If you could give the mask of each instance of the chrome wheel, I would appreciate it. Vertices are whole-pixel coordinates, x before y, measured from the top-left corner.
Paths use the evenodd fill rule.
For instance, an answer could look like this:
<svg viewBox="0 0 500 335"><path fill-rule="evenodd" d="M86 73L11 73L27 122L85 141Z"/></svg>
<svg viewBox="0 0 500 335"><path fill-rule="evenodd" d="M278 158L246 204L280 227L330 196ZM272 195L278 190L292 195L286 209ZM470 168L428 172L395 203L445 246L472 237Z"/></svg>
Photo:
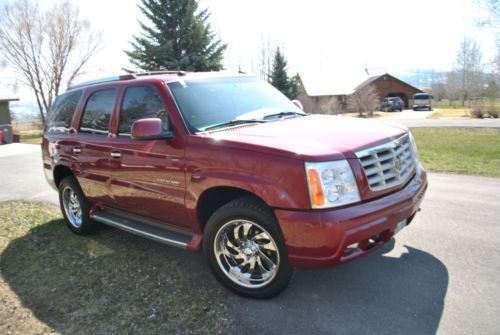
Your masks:
<svg viewBox="0 0 500 335"><path fill-rule="evenodd" d="M278 271L280 263L280 257L276 243L269 232L256 223L246 220L233 220L224 224L217 232L214 240L213 249L218 264L223 273L232 281L241 286L248 288L259 288L267 285L274 279Z"/></svg>
<svg viewBox="0 0 500 335"><path fill-rule="evenodd" d="M70 187L66 187L63 191L63 205L66 216L71 225L76 228L80 228L82 224L82 210L80 202L75 192Z"/></svg>

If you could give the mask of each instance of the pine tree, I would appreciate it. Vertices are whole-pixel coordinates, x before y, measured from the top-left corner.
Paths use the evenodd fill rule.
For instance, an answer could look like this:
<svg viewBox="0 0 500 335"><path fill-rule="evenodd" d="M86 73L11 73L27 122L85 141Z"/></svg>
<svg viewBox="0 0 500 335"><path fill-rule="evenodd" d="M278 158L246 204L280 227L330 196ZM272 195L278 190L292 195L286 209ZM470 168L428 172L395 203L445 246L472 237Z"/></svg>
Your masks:
<svg viewBox="0 0 500 335"><path fill-rule="evenodd" d="M289 82L290 84L289 93L287 96L291 99L295 99L297 98L299 94L304 93L304 88L303 88L301 79L299 74L297 73L295 76L291 77Z"/></svg>
<svg viewBox="0 0 500 335"><path fill-rule="evenodd" d="M139 36L135 36L131 44L131 51L124 51L129 57L130 62L139 68L146 71L159 70L213 71L223 70L222 61L224 52L227 46L217 39L208 21L210 14L207 8L198 12L198 0L142 0L142 5L138 6L151 24L139 22L143 33Z"/></svg>
<svg viewBox="0 0 500 335"><path fill-rule="evenodd" d="M279 46L275 52L274 60L272 69L270 77L270 83L284 94L289 97L290 91L290 81L287 74L287 63L284 56L281 52Z"/></svg>

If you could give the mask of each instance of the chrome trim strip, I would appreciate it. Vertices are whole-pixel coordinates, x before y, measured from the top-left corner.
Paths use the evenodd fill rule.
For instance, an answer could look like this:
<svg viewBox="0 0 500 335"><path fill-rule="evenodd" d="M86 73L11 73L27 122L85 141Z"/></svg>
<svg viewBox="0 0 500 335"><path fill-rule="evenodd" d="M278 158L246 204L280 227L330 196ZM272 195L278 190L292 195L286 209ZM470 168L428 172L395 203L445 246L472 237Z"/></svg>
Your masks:
<svg viewBox="0 0 500 335"><path fill-rule="evenodd" d="M92 217L95 220L100 222L114 227L131 233L140 236L159 242L165 244L177 247L185 248L187 247L187 243L182 242L164 237L152 234L126 225L119 222L99 215L101 213L94 213Z"/></svg>

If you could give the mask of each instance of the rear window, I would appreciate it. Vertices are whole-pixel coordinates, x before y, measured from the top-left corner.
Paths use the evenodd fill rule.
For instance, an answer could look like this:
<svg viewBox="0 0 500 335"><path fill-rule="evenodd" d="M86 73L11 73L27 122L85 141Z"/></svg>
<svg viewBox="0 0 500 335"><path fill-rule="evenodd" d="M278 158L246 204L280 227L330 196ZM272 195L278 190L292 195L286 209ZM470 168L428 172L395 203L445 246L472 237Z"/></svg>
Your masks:
<svg viewBox="0 0 500 335"><path fill-rule="evenodd" d="M50 133L68 133L69 129L71 125L72 119L76 109L79 101L82 95L82 91L78 91L74 92L69 92L61 95L56 98L53 104L48 117L46 130Z"/></svg>
<svg viewBox="0 0 500 335"><path fill-rule="evenodd" d="M99 135L107 135L109 122L111 116L116 93L114 89L104 90L95 92L90 96L86 104L80 128L80 133L87 133Z"/></svg>
<svg viewBox="0 0 500 335"><path fill-rule="evenodd" d="M430 99L430 96L427 94L418 94L414 96L414 99L419 100Z"/></svg>

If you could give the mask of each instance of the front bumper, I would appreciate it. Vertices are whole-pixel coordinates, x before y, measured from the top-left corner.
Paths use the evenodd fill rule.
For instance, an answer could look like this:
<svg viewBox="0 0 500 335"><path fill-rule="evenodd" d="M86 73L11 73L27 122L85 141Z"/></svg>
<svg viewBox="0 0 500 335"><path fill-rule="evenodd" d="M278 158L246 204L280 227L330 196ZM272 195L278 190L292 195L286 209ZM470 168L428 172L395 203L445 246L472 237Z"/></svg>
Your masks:
<svg viewBox="0 0 500 335"><path fill-rule="evenodd" d="M275 210L275 214L280 224L286 243L290 262L293 266L306 267L325 267L352 260L377 249L391 239L398 223L404 220L409 224L418 210L427 187L427 179L425 169L418 164L418 171L408 184L401 190L374 200L340 209L298 211L288 210Z"/></svg>

